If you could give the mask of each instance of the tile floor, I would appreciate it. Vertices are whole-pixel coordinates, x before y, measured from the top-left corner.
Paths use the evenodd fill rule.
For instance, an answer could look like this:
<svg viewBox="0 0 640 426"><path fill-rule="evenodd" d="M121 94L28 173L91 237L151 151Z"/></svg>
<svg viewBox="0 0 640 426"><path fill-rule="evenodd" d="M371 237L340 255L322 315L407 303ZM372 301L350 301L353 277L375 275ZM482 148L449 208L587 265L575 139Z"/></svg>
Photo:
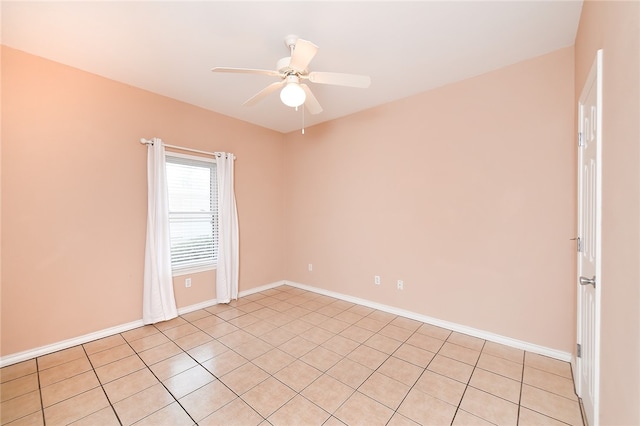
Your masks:
<svg viewBox="0 0 640 426"><path fill-rule="evenodd" d="M147 326L2 368L1 373L1 425L195 425L465 425L498 424L543 425L583 424L569 364L373 309L288 286L282 286L242 298L229 305L218 305L183 315L171 321Z"/></svg>

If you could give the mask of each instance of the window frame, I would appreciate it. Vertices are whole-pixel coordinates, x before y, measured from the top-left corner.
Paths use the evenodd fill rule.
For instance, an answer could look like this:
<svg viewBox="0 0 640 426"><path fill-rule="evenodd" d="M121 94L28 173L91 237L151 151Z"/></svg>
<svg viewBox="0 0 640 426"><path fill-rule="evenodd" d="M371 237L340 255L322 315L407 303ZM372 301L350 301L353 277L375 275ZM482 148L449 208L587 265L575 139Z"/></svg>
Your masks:
<svg viewBox="0 0 640 426"><path fill-rule="evenodd" d="M175 277L213 270L217 269L218 253L218 249L216 246L215 251L215 260L205 263L193 265L186 265L179 267L173 267L173 261L171 265L172 271L172 276ZM214 158L196 155L186 154L165 150L165 167L170 162L168 157L181 158L197 162L208 163L215 165L211 169L213 173L217 173L215 156ZM213 219L218 221L217 200L216 198L216 209L212 211ZM168 178L168 172L167 175L167 196L169 201ZM169 219L169 231L171 236L171 219ZM216 186L211 191L217 191L217 178L215 182ZM170 210L168 215L171 215Z"/></svg>

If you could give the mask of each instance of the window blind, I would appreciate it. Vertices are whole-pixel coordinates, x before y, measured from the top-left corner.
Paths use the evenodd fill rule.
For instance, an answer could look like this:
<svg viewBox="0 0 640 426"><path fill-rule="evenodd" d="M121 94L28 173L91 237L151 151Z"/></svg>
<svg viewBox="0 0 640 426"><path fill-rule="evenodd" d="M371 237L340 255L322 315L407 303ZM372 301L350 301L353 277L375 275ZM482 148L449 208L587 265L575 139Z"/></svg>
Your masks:
<svg viewBox="0 0 640 426"><path fill-rule="evenodd" d="M215 162L172 153L166 153L166 160L168 197L169 201L169 218L171 245L171 256L172 268L175 270L213 265L217 263L218 235L217 204L217 188Z"/></svg>

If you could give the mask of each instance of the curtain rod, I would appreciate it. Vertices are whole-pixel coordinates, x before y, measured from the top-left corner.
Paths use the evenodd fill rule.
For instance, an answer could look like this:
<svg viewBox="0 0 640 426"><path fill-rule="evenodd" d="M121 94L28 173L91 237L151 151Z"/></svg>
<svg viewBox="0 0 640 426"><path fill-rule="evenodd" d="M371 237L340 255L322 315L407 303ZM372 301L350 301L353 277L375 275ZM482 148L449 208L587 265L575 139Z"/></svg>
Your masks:
<svg viewBox="0 0 640 426"><path fill-rule="evenodd" d="M202 154L209 155L216 157L220 155L213 152L204 151L173 145L168 144L164 144L165 147L170 148ZM141 138L139 143L147 145L149 144L153 145L153 140L148 140L144 138ZM235 154L233 157L234 161L235 159Z"/></svg>

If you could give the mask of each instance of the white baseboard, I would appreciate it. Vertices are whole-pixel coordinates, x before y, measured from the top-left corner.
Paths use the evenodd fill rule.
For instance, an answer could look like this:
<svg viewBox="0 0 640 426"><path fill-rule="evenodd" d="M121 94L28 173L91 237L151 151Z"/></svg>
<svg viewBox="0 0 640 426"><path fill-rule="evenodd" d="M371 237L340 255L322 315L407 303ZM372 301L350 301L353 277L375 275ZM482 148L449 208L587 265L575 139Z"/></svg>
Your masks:
<svg viewBox="0 0 640 426"><path fill-rule="evenodd" d="M466 326L430 317L424 315L363 299L294 282L286 281L286 284L295 287L350 302L415 320L444 328L490 341L534 353L546 356L567 362L571 362L573 357L571 353L566 352L519 340Z"/></svg>
<svg viewBox="0 0 640 426"><path fill-rule="evenodd" d="M0 358L0 367L10 365L30 359L65 349L116 334L124 332L140 327L144 325L142 319L132 322L112 327L73 338L29 350L9 355Z"/></svg>
<svg viewBox="0 0 640 426"><path fill-rule="evenodd" d="M201 309L202 309L213 306L217 304L218 304L217 299L211 299L206 301L192 305L186 306L187 307L178 308L177 313L178 311L178 315L182 315L188 313Z"/></svg>
<svg viewBox="0 0 640 426"><path fill-rule="evenodd" d="M285 280L280 280L282 281L279 281L268 284L258 287L243 291L239 292L239 297L244 297L252 294L257 293L274 288L284 285L287 283Z"/></svg>
<svg viewBox="0 0 640 426"><path fill-rule="evenodd" d="M256 293L278 287L283 285L287 285L379 310L480 338L568 362L573 362L572 354L488 332L470 327L449 322L367 300L290 281L283 280L239 292L239 297L244 297ZM98 331L74 338L33 349L0 357L0 368L6 366L89 342L144 326L142 319L132 322ZM210 300L178 309L179 316L184 314L218 304L215 298Z"/></svg>
<svg viewBox="0 0 640 426"><path fill-rule="evenodd" d="M143 319L116 326L94 332L81 336L32 349L21 352L0 357L0 368L9 365L62 350L99 339L144 326ZM212 306L218 303L216 299L212 299L200 303L184 307L178 309L178 314L181 315L194 311ZM239 292L239 297L243 297L255 293L263 291L283 285L285 281L280 281Z"/></svg>

